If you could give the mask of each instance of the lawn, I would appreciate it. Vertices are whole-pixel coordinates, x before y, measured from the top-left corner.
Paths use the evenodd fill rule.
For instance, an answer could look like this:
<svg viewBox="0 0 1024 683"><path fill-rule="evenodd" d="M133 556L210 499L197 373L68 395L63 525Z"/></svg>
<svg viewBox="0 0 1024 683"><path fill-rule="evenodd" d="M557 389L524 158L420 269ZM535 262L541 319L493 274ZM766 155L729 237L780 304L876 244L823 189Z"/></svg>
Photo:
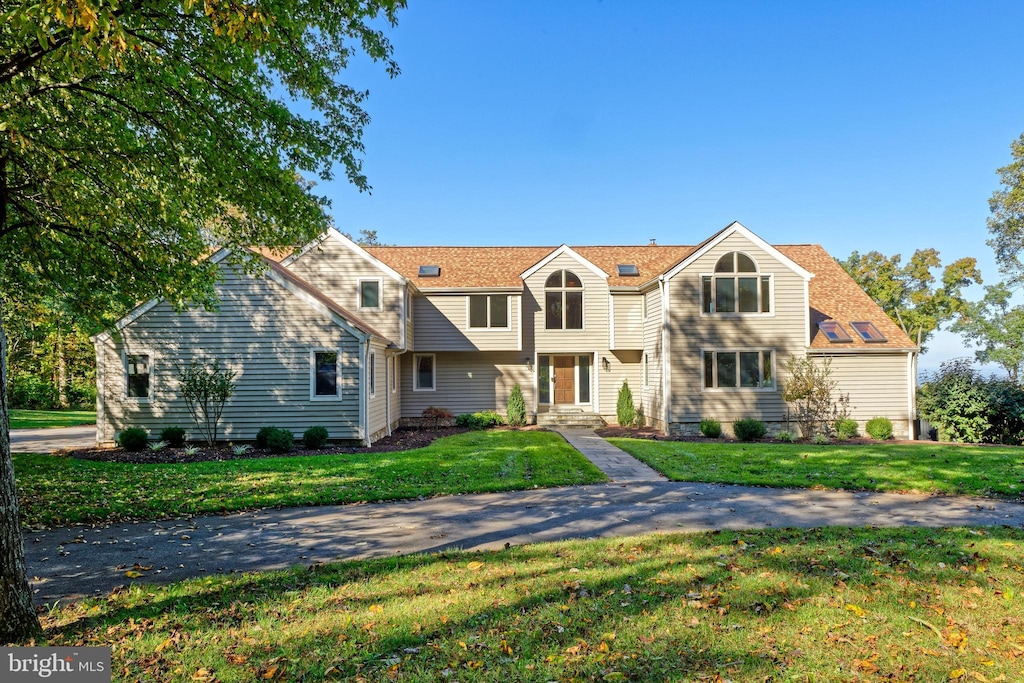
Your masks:
<svg viewBox="0 0 1024 683"><path fill-rule="evenodd" d="M10 429L31 428L46 428L96 424L96 412L80 410L54 410L50 411L36 410L12 409L10 413Z"/></svg>
<svg viewBox="0 0 1024 683"><path fill-rule="evenodd" d="M461 493L514 490L607 481L605 475L556 434L537 431L498 430L470 432L438 440L426 448L400 452L281 457L181 464L147 465L98 462L35 454L13 456L23 523L32 528L136 519L154 519L272 507L376 501Z"/></svg>
<svg viewBox="0 0 1024 683"><path fill-rule="evenodd" d="M1001 527L985 529L789 529L647 536L527 546L489 553L449 553L297 568L286 572L210 577L164 587L135 586L103 598L55 608L43 614L47 645L112 645L114 680L205 681L301 680L408 681L818 681L1021 681L1024 677L1024 530Z"/></svg>
<svg viewBox="0 0 1024 683"><path fill-rule="evenodd" d="M1024 500L1024 448L929 444L885 444L830 445L660 441L614 438L609 441L661 472L672 480L764 486L961 494Z"/></svg>

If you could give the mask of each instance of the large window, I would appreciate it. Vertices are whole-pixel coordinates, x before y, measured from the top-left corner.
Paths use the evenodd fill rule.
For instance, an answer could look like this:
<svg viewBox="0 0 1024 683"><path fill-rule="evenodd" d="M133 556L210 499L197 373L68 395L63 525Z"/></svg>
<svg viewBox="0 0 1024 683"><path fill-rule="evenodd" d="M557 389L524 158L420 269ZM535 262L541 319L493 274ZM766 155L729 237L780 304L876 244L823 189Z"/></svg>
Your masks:
<svg viewBox="0 0 1024 683"><path fill-rule="evenodd" d="M413 391L434 391L436 387L436 377L435 356L432 354L414 354L414 362Z"/></svg>
<svg viewBox="0 0 1024 683"><path fill-rule="evenodd" d="M340 375L339 355L336 351L314 350L311 354L311 399L324 399L337 398L340 394L339 373Z"/></svg>
<svg viewBox="0 0 1024 683"><path fill-rule="evenodd" d="M509 307L509 295L469 295L469 328L509 328L509 323L508 311Z"/></svg>
<svg viewBox="0 0 1024 683"><path fill-rule="evenodd" d="M374 309L379 310L381 306L380 292L381 288L381 280L377 279L371 280L358 280L359 296L359 309Z"/></svg>
<svg viewBox="0 0 1024 683"><path fill-rule="evenodd" d="M546 329L583 329L583 286L579 277L570 271L566 270L560 270L550 274L545 283L545 309Z"/></svg>
<svg viewBox="0 0 1024 683"><path fill-rule="evenodd" d="M765 388L774 388L773 351L766 350L756 351L703 351L703 362L704 387L708 389Z"/></svg>
<svg viewBox="0 0 1024 683"><path fill-rule="evenodd" d="M716 264L713 275L701 275L701 303L703 313L771 313L771 276L760 275L756 263L748 256L740 252L730 252L720 258Z"/></svg>
<svg viewBox="0 0 1024 683"><path fill-rule="evenodd" d="M130 354L125 356L127 382L126 387L127 397L150 399L150 388L151 369L150 356L146 354Z"/></svg>

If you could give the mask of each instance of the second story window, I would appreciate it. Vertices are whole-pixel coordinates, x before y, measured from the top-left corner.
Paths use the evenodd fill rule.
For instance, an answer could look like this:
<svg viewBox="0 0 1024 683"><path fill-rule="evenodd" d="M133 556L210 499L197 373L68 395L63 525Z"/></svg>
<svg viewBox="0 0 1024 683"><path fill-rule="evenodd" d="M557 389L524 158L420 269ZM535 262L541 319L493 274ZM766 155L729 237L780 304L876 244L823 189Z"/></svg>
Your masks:
<svg viewBox="0 0 1024 683"><path fill-rule="evenodd" d="M726 313L771 313L771 277L759 274L757 264L748 256L740 252L731 252L721 257L716 264L713 275L701 276L701 305L703 314Z"/></svg>
<svg viewBox="0 0 1024 683"><path fill-rule="evenodd" d="M560 270L550 274L545 283L545 327L550 330L565 329L583 329L583 286L579 277L570 271L566 270Z"/></svg>
<svg viewBox="0 0 1024 683"><path fill-rule="evenodd" d="M504 295L469 295L469 328L508 328L508 307L509 296Z"/></svg>
<svg viewBox="0 0 1024 683"><path fill-rule="evenodd" d="M381 309L380 293L381 285L381 280L373 279L375 280L359 280L358 284L359 294L359 309Z"/></svg>

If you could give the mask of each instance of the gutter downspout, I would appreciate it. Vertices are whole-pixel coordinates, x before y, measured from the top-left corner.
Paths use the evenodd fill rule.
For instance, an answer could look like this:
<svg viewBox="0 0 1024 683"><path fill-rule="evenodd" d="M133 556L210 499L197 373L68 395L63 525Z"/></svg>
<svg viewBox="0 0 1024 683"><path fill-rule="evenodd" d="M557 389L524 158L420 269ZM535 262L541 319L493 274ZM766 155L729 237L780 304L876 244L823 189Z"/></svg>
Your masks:
<svg viewBox="0 0 1024 683"><path fill-rule="evenodd" d="M908 433L910 441L916 440L917 436L915 432L916 406L916 392L917 384L916 379L917 353L912 351L908 353Z"/></svg>
<svg viewBox="0 0 1024 683"><path fill-rule="evenodd" d="M661 295L661 315L662 319L661 328L662 352L662 397L665 433L670 433L671 417L671 363L669 317L669 303L668 296L669 284L663 274L659 279L659 287Z"/></svg>
<svg viewBox="0 0 1024 683"><path fill-rule="evenodd" d="M360 420L363 433L363 441L366 448L371 446L369 427L369 397L368 388L366 383L368 355L369 355L370 338L368 335L360 346L359 381L359 392Z"/></svg>

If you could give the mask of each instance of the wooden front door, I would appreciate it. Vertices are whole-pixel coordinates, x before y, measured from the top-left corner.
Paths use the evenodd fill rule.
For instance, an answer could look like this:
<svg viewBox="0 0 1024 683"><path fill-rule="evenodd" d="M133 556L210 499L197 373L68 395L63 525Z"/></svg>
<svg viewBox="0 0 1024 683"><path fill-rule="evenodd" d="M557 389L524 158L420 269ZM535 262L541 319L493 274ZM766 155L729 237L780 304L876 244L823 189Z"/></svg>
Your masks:
<svg viewBox="0 0 1024 683"><path fill-rule="evenodd" d="M554 356L554 404L575 404L576 400L575 381L575 356Z"/></svg>

